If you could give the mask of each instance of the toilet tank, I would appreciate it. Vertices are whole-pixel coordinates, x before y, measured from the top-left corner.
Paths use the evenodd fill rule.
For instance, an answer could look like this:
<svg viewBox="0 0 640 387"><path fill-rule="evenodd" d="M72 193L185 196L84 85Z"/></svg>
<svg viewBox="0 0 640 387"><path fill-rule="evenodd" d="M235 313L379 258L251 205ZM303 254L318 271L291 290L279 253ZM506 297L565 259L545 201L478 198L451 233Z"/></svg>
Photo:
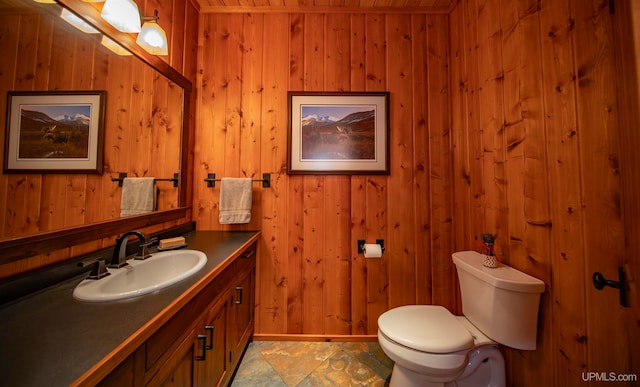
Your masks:
<svg viewBox="0 0 640 387"><path fill-rule="evenodd" d="M460 285L463 313L468 320L491 339L501 344L514 348L524 350L532 350L536 349L537 324L540 296L545 288L544 282L506 265L501 264L496 268L489 268L482 265L483 258L481 254L473 251L465 251L453 253L453 261L456 266Z"/></svg>

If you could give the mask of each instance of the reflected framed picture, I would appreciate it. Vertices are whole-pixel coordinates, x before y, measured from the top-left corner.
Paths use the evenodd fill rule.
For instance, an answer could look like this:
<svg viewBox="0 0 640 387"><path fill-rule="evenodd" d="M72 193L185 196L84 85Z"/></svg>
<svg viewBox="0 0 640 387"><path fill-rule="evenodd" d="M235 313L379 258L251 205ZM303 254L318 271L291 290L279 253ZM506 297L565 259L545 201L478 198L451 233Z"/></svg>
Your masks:
<svg viewBox="0 0 640 387"><path fill-rule="evenodd" d="M48 91L26 92L10 91L8 93L3 172L8 173L90 173L101 174L103 167L104 118L106 91Z"/></svg>
<svg viewBox="0 0 640 387"><path fill-rule="evenodd" d="M289 91L288 95L289 105L289 120L287 170L289 174L375 174L386 175L390 174L389 151L389 92L303 92Z"/></svg>

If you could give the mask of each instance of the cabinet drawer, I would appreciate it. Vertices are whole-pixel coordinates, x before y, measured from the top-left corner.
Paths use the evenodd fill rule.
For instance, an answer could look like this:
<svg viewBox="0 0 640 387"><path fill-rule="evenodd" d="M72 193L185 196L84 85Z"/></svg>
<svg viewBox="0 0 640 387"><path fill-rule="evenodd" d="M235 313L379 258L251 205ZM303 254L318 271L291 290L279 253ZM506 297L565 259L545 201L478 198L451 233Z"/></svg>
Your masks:
<svg viewBox="0 0 640 387"><path fill-rule="evenodd" d="M257 247L256 243L253 243L245 250L240 255L235 261L233 265L233 269L235 273L243 273L248 271L255 265L257 253Z"/></svg>

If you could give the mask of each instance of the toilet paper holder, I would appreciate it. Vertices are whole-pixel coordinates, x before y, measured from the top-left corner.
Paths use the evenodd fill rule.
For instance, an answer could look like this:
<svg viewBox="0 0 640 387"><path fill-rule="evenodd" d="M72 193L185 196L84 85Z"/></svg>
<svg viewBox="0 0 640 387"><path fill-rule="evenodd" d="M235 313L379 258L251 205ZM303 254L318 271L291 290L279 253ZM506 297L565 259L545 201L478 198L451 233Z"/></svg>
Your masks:
<svg viewBox="0 0 640 387"><path fill-rule="evenodd" d="M363 254L364 252L365 240L357 240L357 250L359 254ZM384 240L382 239L376 239L376 244L379 244L381 247L382 252L384 252L385 249L384 244Z"/></svg>

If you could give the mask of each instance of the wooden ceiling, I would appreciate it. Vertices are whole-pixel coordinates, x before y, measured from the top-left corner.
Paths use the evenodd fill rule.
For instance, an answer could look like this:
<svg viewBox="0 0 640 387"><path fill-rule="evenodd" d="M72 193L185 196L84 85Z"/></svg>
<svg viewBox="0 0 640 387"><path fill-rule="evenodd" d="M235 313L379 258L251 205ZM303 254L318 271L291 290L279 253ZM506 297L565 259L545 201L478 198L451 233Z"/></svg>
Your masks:
<svg viewBox="0 0 640 387"><path fill-rule="evenodd" d="M400 12L405 13L410 12L447 13L459 0L197 0L201 7L200 12L263 12L267 13L274 12L343 12L348 11L361 12L370 12L391 13Z"/></svg>

